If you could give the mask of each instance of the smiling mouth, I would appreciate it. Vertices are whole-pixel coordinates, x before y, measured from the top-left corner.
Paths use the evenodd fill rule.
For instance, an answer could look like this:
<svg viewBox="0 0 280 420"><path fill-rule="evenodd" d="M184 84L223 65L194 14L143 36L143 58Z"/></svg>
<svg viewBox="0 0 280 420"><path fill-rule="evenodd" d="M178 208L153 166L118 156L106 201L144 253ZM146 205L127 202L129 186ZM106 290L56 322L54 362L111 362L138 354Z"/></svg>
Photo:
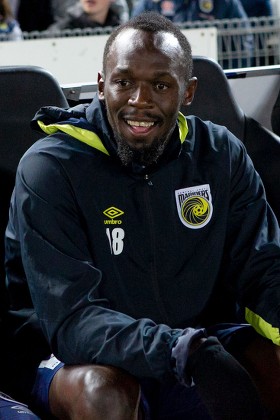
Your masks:
<svg viewBox="0 0 280 420"><path fill-rule="evenodd" d="M155 124L155 122L138 121L128 120L126 120L126 122L129 126L134 127L140 127L149 128L154 126Z"/></svg>

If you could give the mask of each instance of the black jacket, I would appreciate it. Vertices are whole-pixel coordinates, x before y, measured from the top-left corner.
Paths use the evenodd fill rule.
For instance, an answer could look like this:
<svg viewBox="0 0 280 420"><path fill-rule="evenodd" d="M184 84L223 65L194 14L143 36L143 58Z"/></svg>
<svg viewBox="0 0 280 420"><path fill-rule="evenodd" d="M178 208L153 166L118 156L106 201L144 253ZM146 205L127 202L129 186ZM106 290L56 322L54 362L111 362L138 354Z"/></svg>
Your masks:
<svg viewBox="0 0 280 420"><path fill-rule="evenodd" d="M152 377L160 380L173 375L170 363L170 353L174 342L185 327L205 327L215 323L247 320L262 334L279 344L280 259L279 230L276 220L266 201L263 186L242 144L226 128L192 117L178 116L178 125L163 155L154 167L122 166L117 155L115 140L107 121L103 106L96 97L91 105L72 110L43 108L33 122L50 135L35 143L23 157L19 165L6 236L6 262L8 287L11 294L18 354L26 336L30 340L28 351L24 352L26 360L32 356L33 366L51 350L63 361L69 364L96 363L120 366L138 377ZM31 295L47 345L40 331L29 294L24 272L27 278Z"/></svg>

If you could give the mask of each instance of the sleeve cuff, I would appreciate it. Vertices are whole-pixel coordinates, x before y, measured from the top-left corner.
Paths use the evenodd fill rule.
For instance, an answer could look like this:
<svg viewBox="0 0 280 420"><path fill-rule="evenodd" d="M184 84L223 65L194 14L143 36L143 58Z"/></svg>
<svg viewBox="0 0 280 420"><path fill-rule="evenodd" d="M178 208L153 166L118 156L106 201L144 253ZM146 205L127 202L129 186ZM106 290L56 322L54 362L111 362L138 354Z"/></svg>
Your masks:
<svg viewBox="0 0 280 420"><path fill-rule="evenodd" d="M190 387L194 385L193 378L189 375L187 373L186 367L192 343L196 340L207 337L206 331L204 328L198 329L188 328L183 330L182 334L176 341L172 349L171 356L171 364L175 375L178 381L183 385L187 387Z"/></svg>

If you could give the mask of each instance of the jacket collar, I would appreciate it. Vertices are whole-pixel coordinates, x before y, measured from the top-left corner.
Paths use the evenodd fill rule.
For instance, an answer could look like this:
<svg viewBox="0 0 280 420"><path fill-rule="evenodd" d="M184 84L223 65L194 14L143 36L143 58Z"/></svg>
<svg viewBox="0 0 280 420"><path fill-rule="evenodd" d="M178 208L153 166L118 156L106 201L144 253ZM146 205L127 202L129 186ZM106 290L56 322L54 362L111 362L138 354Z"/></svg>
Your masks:
<svg viewBox="0 0 280 420"><path fill-rule="evenodd" d="M62 109L54 107L44 107L40 109L32 121L31 124L33 128L39 128L44 132L48 134L54 134L60 131L102 152L119 161L117 150L117 145L113 131L108 121L106 109L104 104L96 95L90 104L82 105L67 109ZM140 165L134 164L129 169L137 173L142 172L149 173L154 171L161 165L177 158L181 152L182 144L184 143L188 133L188 127L186 119L180 112L178 116L178 121L170 140L157 163L146 168Z"/></svg>
<svg viewBox="0 0 280 420"><path fill-rule="evenodd" d="M107 116L106 108L104 103L98 99L97 94L86 110L86 118L89 123L94 126L95 131L100 137L105 147L111 156L117 156L117 146L113 131L108 121ZM186 119L180 112L178 116L178 121L170 140L167 145L165 150L156 164L149 168L149 172L153 171L158 166L174 159L178 157L181 151L181 148L188 134L188 127ZM147 172L147 168L143 169Z"/></svg>

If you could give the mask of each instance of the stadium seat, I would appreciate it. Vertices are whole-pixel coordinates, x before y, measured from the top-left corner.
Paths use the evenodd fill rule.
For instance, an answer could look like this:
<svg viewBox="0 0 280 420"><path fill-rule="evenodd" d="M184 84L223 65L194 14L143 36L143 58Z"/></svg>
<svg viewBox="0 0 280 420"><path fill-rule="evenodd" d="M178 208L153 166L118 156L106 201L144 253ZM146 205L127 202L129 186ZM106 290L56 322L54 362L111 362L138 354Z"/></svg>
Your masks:
<svg viewBox="0 0 280 420"><path fill-rule="evenodd" d="M196 115L205 120L210 120L215 123L224 125L230 129L244 144L252 160L264 183L268 200L280 223L280 202L279 198L280 180L280 137L263 126L251 117L247 116L235 100L228 80L219 64L210 58L194 56L194 68L193 75L197 77L198 81L198 85L194 100L191 105L182 108L182 113L190 115Z"/></svg>
<svg viewBox="0 0 280 420"><path fill-rule="evenodd" d="M276 100L273 107L271 117L271 123L273 132L280 136L280 89Z"/></svg>
<svg viewBox="0 0 280 420"><path fill-rule="evenodd" d="M6 319L7 299L5 287L4 256L4 235L7 222L10 198L13 189L16 170L19 160L28 147L39 138L40 134L32 131L29 125L31 120L35 113L41 106L48 105L54 105L64 107L68 107L68 103L56 79L48 72L40 67L30 66L0 66L0 91L1 95L0 106L0 223L0 335L1 339L0 358L0 390L3 391L12 387L9 383L10 377L10 373L8 328Z"/></svg>
<svg viewBox="0 0 280 420"><path fill-rule="evenodd" d="M20 158L30 145L39 138L40 134L32 131L29 124L35 113L41 106L48 105L52 105L64 107L68 107L68 103L59 84L52 74L42 68L35 66L0 66L0 91L1 95L0 106L0 124L1 128L0 133L0 293L1 297L0 302L0 313L3 308L4 302L3 278L4 276L4 234L7 222L10 197L13 188L16 169Z"/></svg>

